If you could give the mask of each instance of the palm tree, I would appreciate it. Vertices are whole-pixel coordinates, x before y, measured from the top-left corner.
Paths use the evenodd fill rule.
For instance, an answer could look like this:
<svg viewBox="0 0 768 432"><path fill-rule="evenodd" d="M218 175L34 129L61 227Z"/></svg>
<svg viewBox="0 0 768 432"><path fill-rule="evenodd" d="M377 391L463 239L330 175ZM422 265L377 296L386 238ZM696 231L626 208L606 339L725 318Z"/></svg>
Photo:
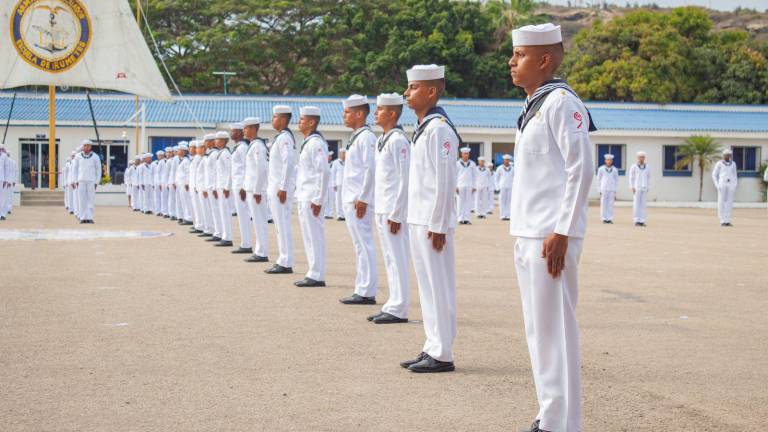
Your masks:
<svg viewBox="0 0 768 432"><path fill-rule="evenodd" d="M537 24L545 22L545 15L536 12L539 5L537 0L489 0L484 4L490 14L494 19L494 24L496 28L496 45L498 46L504 43L509 37L512 30L517 27L528 24Z"/></svg>
<svg viewBox="0 0 768 432"><path fill-rule="evenodd" d="M709 136L696 136L694 135L685 140L683 145L678 148L677 154L679 158L675 165L677 169L684 169L692 166L697 162L700 172L699 193L698 202L702 201L703 180L705 171L720 158L720 148L719 143Z"/></svg>

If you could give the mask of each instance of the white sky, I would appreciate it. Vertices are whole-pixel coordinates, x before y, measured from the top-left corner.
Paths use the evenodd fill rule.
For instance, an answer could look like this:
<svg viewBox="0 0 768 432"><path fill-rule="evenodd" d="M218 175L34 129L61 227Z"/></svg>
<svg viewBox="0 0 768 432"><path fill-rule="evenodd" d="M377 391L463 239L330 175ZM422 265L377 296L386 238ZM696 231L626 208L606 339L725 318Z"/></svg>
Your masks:
<svg viewBox="0 0 768 432"><path fill-rule="evenodd" d="M759 11L768 11L768 0L608 0L608 3L612 3L623 7L628 1L631 5L635 3L644 4L655 3L661 7L672 7L692 5L704 6L709 8L727 11L740 7L755 9ZM571 4L575 6L581 5L586 6L603 2L600 0L571 0ZM568 0L546 0L551 4L566 5Z"/></svg>

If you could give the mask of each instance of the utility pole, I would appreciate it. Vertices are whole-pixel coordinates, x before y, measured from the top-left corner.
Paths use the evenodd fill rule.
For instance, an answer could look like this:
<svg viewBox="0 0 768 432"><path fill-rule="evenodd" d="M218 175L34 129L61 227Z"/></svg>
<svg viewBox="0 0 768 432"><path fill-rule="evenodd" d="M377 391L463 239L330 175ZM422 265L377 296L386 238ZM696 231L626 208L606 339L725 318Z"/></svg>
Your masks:
<svg viewBox="0 0 768 432"><path fill-rule="evenodd" d="M236 72L222 71L215 71L211 74L215 75L219 75L223 77L224 89L224 95L228 95L228 81L230 77L235 76L238 74Z"/></svg>

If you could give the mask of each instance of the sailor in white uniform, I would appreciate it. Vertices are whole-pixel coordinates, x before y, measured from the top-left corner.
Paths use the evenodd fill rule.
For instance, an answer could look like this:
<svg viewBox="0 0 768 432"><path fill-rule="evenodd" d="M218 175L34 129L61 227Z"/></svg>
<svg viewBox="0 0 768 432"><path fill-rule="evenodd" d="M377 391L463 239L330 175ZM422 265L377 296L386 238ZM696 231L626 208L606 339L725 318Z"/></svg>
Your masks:
<svg viewBox="0 0 768 432"><path fill-rule="evenodd" d="M131 185L132 189L132 207L133 211L141 211L142 205L142 197L140 175L140 168L143 163L142 158L143 154L137 154L134 159L134 170L132 176L132 181Z"/></svg>
<svg viewBox="0 0 768 432"><path fill-rule="evenodd" d="M0 220L6 220L7 214L5 210L7 206L6 201L9 199L8 196L13 193L11 187L12 181L11 174L11 165L4 145L0 143Z"/></svg>
<svg viewBox="0 0 768 432"><path fill-rule="evenodd" d="M249 214L252 219L252 229L255 234L255 242L252 247L252 256L244 260L248 262L268 262L268 209L269 205L268 194L269 169L270 165L270 153L266 140L258 136L260 126L262 122L259 117L250 117L243 120L245 138L248 146L245 160L246 165L243 188Z"/></svg>
<svg viewBox="0 0 768 432"><path fill-rule="evenodd" d="M618 186L619 177L618 170L613 165L614 155L610 154L604 154L604 164L597 170L597 184L601 199L601 219L604 224L612 224L613 220L615 197Z"/></svg>
<svg viewBox="0 0 768 432"><path fill-rule="evenodd" d="M456 162L457 168L457 190L456 188L458 211L458 223L470 225L471 210L473 206L473 193L475 192L476 176L476 166L475 162L469 159L470 155L470 148L465 147L460 149L461 155L461 159Z"/></svg>
<svg viewBox="0 0 768 432"><path fill-rule="evenodd" d="M293 133L288 127L292 117L292 110L290 106L284 105L273 106L272 128L279 133L273 140L269 152L267 195L269 205L276 230L279 255L275 265L264 271L269 274L288 274L293 273L294 256L293 245L291 211L294 201L294 196L296 188L296 174L297 170L296 153L296 145Z"/></svg>
<svg viewBox="0 0 768 432"><path fill-rule="evenodd" d="M227 146L230 139L229 133L222 131L216 132L216 145L219 151L216 159L215 192L214 197L218 203L219 218L221 231L221 240L213 246L219 247L230 247L233 245L232 240L232 211L230 197L232 188L231 167L231 152Z"/></svg>
<svg viewBox="0 0 768 432"><path fill-rule="evenodd" d="M401 366L417 373L446 372L454 370L453 346L457 332L456 314L455 246L454 239L457 216L455 193L457 188L457 166L458 149L461 141L445 111L437 105L440 97L445 89L445 66L429 65L417 65L407 71L408 87L404 94L418 121L412 141L409 175L407 220L409 227L409 235L411 254L418 284L426 340L420 353L415 359L403 362Z"/></svg>
<svg viewBox="0 0 768 432"><path fill-rule="evenodd" d="M71 214L73 214L72 207L72 189L68 181L70 172L76 152L72 151L62 170L62 173L60 183L63 185L65 198L65 209ZM126 171L125 178L126 176L126 186L128 183L129 172L135 170L135 168L132 164ZM2 194L2 177L0 177L0 195ZM3 169L2 162L0 162L0 173ZM2 196L0 196L0 203L2 201ZM1 155L0 159L2 159Z"/></svg>
<svg viewBox="0 0 768 432"><path fill-rule="evenodd" d="M475 177L475 201L474 206L475 210L475 214L478 219L485 219L488 211L488 192L491 186L491 178L489 174L490 172L486 166L484 157L480 156L478 160Z"/></svg>
<svg viewBox="0 0 768 432"><path fill-rule="evenodd" d="M175 192L177 196L177 209L178 215L177 217L179 225L192 225L192 217L191 200L189 184L190 168L191 160L188 154L188 142L180 142L177 148L177 156L179 159L179 163L175 173Z"/></svg>
<svg viewBox="0 0 768 432"><path fill-rule="evenodd" d="M375 187L375 217L386 271L389 290L389 298L379 313L368 317L369 321L378 324L408 323L409 303L409 240L407 224L408 194L410 155L410 141L402 128L397 124L402 113L404 99L397 93L385 94L377 96L376 123L385 132L377 140Z"/></svg>
<svg viewBox="0 0 768 432"><path fill-rule="evenodd" d="M300 287L318 287L325 286L325 241L324 220L322 212L322 204L328 189L329 171L327 160L328 145L325 139L317 130L320 120L320 108L313 106L305 106L300 109L299 129L305 137L300 149L298 164L298 175L296 183L296 192L298 203L298 215L304 246L309 268L304 279L293 284Z"/></svg>
<svg viewBox="0 0 768 432"><path fill-rule="evenodd" d="M126 169L123 174L123 185L125 189L125 193L128 199L128 207L132 209L132 176L135 171L135 166L133 160L129 160ZM63 171L67 171L68 167L66 163ZM65 208L67 199L66 194L66 189L65 192Z"/></svg>
<svg viewBox="0 0 768 432"><path fill-rule="evenodd" d="M167 176L167 159L171 157L171 147L166 147L164 151L160 150L156 152L156 160L151 163L150 168L152 173L153 207L152 211L159 217L165 217L168 213L167 203L168 197L168 190L163 179Z"/></svg>
<svg viewBox="0 0 768 432"><path fill-rule="evenodd" d="M201 158L198 153L198 150L201 146L199 141L195 140L191 140L189 144L189 155L190 159L189 168L189 180L188 182L189 188L188 192L191 206L192 226L189 232L195 234L202 233L201 226L201 217L199 196L197 190L197 179L198 165Z"/></svg>
<svg viewBox="0 0 768 432"><path fill-rule="evenodd" d="M179 146L183 144L188 147L187 141L180 141L177 145L172 147L172 154L168 162L167 176L166 183L169 191L168 206L168 213L170 220L175 221L181 219L180 212L181 204L180 206L179 191L176 184L176 173L181 160L179 153Z"/></svg>
<svg viewBox="0 0 768 432"><path fill-rule="evenodd" d="M495 197L495 179L494 175L495 173L494 168L494 164L491 162L486 162L487 172L489 179L488 181L489 185L487 188L486 213L486 216L492 214L494 205Z"/></svg>
<svg viewBox="0 0 768 432"><path fill-rule="evenodd" d="M101 161L98 155L91 151L92 142L89 140L85 140L81 143L83 150L75 158L75 164L77 175L77 182L74 184L78 194L79 214L80 223L94 223L93 219L95 202L95 190L101 179L102 175L102 170Z"/></svg>
<svg viewBox="0 0 768 432"><path fill-rule="evenodd" d="M549 24L522 27L513 31L513 55L509 63L511 75L515 85L523 88L528 95L518 122L514 153L516 176L513 186L510 232L516 238L514 260L523 308L523 316L539 410L530 431L581 432L581 395L579 333L575 310L578 298L578 265L586 229L589 193L594 174L593 150L588 131L596 130L586 107L566 83L553 77L564 56L560 27Z"/></svg>
<svg viewBox="0 0 768 432"><path fill-rule="evenodd" d="M374 213L374 202L377 141L376 135L366 123L370 110L367 97L359 95L352 95L343 101L343 111L344 125L354 131L346 148L347 152L344 168L342 204L347 226L355 250L356 260L356 274L354 291L350 296L340 299L341 304L356 305L376 305L377 279L375 244L373 237Z"/></svg>
<svg viewBox="0 0 768 432"><path fill-rule="evenodd" d="M628 178L629 186L634 196L633 203L633 221L636 226L646 226L646 208L647 196L650 180L650 170L645 162L646 158L646 154L643 150L637 153L637 163L630 167Z"/></svg>
<svg viewBox="0 0 768 432"><path fill-rule="evenodd" d="M503 157L503 165L497 168L495 174L495 179L496 189L499 190L500 212L499 218L504 221L509 221L511 214L511 197L515 171L512 163L512 156L506 153Z"/></svg>
<svg viewBox="0 0 768 432"><path fill-rule="evenodd" d="M139 165L138 172L139 172L138 179L141 189L141 212L144 214L152 214L152 197L153 193L152 188L152 175L151 171L152 155L151 153L144 153L142 156L142 164Z"/></svg>
<svg viewBox="0 0 768 432"><path fill-rule="evenodd" d="M723 158L715 164L712 174L712 179L718 194L718 215L722 226L732 227L731 217L734 199L738 183L738 175L736 163L732 159L732 150L727 148L722 151Z"/></svg>
<svg viewBox="0 0 768 432"><path fill-rule="evenodd" d="M211 141L212 147L209 148L208 155L205 161L205 170L206 188L208 200L210 206L213 235L205 241L212 242L217 242L221 241L222 229L221 224L219 200L217 189L217 183L216 164L220 151L216 142L218 141L217 133L213 133Z"/></svg>
<svg viewBox="0 0 768 432"><path fill-rule="evenodd" d="M213 198L210 187L211 177L210 173L213 169L208 169L211 161L210 156L214 149L215 133L205 134L203 138L202 158L198 166L198 171L196 175L198 183L198 191L201 197L203 224L203 233L198 235L198 237L207 237L206 241L212 239L216 230L213 208ZM214 241L220 241L219 237Z"/></svg>
<svg viewBox="0 0 768 432"><path fill-rule="evenodd" d="M346 149L340 146L338 157L331 165L330 172L330 183L333 193L332 197L333 211L333 216L339 221L344 221L343 206L342 200L343 192L343 180L346 155Z"/></svg>
<svg viewBox="0 0 768 432"><path fill-rule="evenodd" d="M333 205L334 193L332 185L333 177L333 164L334 160L333 158L334 152L329 150L328 155L329 173L328 192L326 195L325 200L323 205L324 211L323 211L325 219L333 219Z"/></svg>
<svg viewBox="0 0 768 432"><path fill-rule="evenodd" d="M249 207L245 185L247 165L247 154L249 150L249 139L244 138L244 130L245 125L241 122L231 124L230 132L231 138L235 145L232 151L231 164L231 173L232 191L238 222L238 226L240 234L240 242L239 247L230 252L234 254L242 254L253 253L252 232L252 217Z"/></svg>

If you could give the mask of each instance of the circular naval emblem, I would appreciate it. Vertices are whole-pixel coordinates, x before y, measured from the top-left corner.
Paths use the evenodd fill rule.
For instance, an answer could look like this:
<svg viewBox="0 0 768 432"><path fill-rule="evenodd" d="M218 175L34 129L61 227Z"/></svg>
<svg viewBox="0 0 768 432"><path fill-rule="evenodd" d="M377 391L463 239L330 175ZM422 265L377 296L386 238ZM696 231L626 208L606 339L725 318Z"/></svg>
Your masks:
<svg viewBox="0 0 768 432"><path fill-rule="evenodd" d="M20 57L32 66L50 73L63 72L75 66L87 52L92 36L92 30L90 18L86 9L80 0L20 0L13 9L10 24L12 42Z"/></svg>

